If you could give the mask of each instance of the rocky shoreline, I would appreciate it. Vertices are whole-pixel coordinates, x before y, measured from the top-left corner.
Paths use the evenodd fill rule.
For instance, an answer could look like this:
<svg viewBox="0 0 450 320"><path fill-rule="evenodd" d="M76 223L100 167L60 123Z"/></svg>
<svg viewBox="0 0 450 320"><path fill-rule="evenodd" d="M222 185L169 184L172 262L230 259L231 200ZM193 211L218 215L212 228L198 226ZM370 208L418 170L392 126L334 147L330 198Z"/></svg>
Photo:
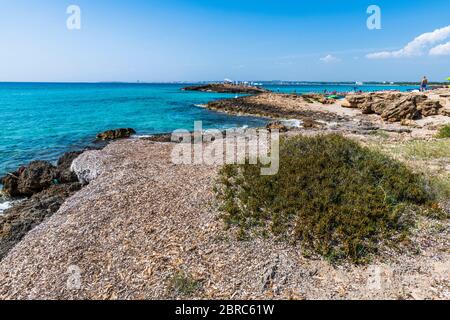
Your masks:
<svg viewBox="0 0 450 320"><path fill-rule="evenodd" d="M417 93L404 93L398 92L376 93L356 94L348 95L342 105L342 107L353 108L357 108L361 110L363 114L379 114L383 120L389 122L396 122L408 120L414 120L426 117L438 115L450 116L450 100L448 96L448 90L442 89L425 94Z"/></svg>
<svg viewBox="0 0 450 320"><path fill-rule="evenodd" d="M0 299L158 299L187 298L182 293L174 291L170 284L174 275L187 274L197 282L200 289L189 298L262 299L268 297L278 299L356 299L379 298L393 299L448 298L450 294L448 288L449 254L447 248L449 243L448 220L437 222L424 216L414 233L411 246L416 248L417 253L405 252L401 254L389 248L374 262L388 279L381 289L369 290L367 284L371 272L366 266L331 266L326 260L316 257L306 258L299 247L271 239L237 240L235 230L224 229L212 190L217 174L218 166L175 165L169 160L173 145L168 134L145 138L117 140L98 150L89 150L82 153L64 155L55 167L38 161L5 177L9 192L18 195L28 195L28 199L8 210L0 218ZM447 114L449 90L429 92L426 99L410 94L401 95L389 93L364 94L342 100L329 99L321 95L290 95L266 93L245 97L211 102L206 107L214 110L236 114L257 115L272 118L269 129L279 129L286 136L301 134L311 135L336 132L369 145L397 148L416 139L432 142L439 127L450 122ZM445 157L424 161L419 164L436 175L450 171L450 164ZM67 270L73 266L79 268L83 286L74 290L67 289ZM134 129L117 129L97 136L106 140L130 136ZM450 200L442 205L448 213ZM383 117L384 110L389 110L389 116Z"/></svg>
<svg viewBox="0 0 450 320"><path fill-rule="evenodd" d="M287 94L265 93L264 94L212 101L205 105L207 109L240 115L249 115L273 118L313 118L316 120L322 120L331 121L335 120L335 115L311 108L307 107L311 104L324 104L326 105L333 104L336 100L324 98L322 95L303 95Z"/></svg>
<svg viewBox="0 0 450 320"><path fill-rule="evenodd" d="M186 91L193 91L210 92L223 93L246 94L256 94L265 93L269 91L255 86L242 85L228 84L216 83L218 84L210 84L186 87L181 90Z"/></svg>
<svg viewBox="0 0 450 320"><path fill-rule="evenodd" d="M58 161L57 166L54 166L48 162L42 161L33 161L27 166L19 168L16 172L8 174L0 180L4 187L3 192L12 198L25 198L17 204L6 210L0 216L0 262L16 243L17 243L32 229L57 211L67 197L73 194L81 188L77 178L70 169L71 163L82 152L70 152L63 155Z"/></svg>
<svg viewBox="0 0 450 320"><path fill-rule="evenodd" d="M390 122L398 122L404 120L414 120L429 116L438 115L450 116L450 101L448 89L441 89L425 94L418 93L384 92L349 94L342 100L332 99L320 94L302 94L304 95L266 93L258 95L248 96L231 99L226 99L209 102L205 107L211 110L243 115L253 115L276 118L313 117L322 120L333 120L326 117L332 114L327 110L329 106L336 106L346 108L352 108L361 110L363 114L379 114L383 120Z"/></svg>
<svg viewBox="0 0 450 320"><path fill-rule="evenodd" d="M83 178L83 174L77 171L73 166L75 160L87 151L100 150L106 146L108 141L127 138L136 133L134 129L128 128L121 128L100 133L96 136L97 141L107 141L94 148L90 147L81 151L66 152L58 159L55 166L47 161L33 161L26 166L21 166L15 171L0 178L0 182L3 186L2 194L12 201L13 205L5 210L0 216L0 260L31 230L57 212L66 199L73 195L89 182Z"/></svg>

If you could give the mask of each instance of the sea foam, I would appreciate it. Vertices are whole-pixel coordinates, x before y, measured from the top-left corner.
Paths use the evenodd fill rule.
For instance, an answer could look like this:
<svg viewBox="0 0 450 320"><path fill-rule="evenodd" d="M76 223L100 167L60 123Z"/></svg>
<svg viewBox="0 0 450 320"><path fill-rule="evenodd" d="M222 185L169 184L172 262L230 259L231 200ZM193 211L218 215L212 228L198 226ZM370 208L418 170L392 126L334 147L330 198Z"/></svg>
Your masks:
<svg viewBox="0 0 450 320"><path fill-rule="evenodd" d="M12 207L13 203L12 201L4 201L6 202L1 202L0 205L0 215L4 213L3 212L11 207Z"/></svg>

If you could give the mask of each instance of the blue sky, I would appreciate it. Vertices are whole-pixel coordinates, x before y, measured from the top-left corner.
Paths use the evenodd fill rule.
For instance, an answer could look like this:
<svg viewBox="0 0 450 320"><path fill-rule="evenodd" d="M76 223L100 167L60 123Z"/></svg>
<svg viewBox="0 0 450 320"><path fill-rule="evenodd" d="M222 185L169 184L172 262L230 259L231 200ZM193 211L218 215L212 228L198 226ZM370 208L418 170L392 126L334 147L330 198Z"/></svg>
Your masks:
<svg viewBox="0 0 450 320"><path fill-rule="evenodd" d="M450 55L445 45L450 41L450 36L444 28L450 26L450 0L421 1L387 0L322 1L208 0L181 1L177 0L73 0L69 1L39 0L0 0L0 38L2 45L0 52L0 81L176 81L219 80L224 78L254 80L366 81L415 81L427 74L431 80L441 81L450 76ZM366 25L368 5L377 4L381 9L382 30L369 30ZM73 4L81 7L81 29L69 31L66 26L67 7ZM442 28L438 42L429 41L430 35L403 50L405 46L419 36Z"/></svg>

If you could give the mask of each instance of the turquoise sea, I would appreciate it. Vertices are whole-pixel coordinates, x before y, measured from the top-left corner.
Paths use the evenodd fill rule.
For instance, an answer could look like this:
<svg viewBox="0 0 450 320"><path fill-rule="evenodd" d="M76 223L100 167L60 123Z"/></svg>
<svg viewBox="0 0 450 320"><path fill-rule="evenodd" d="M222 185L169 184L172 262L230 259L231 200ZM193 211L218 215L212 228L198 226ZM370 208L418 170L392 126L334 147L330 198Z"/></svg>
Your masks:
<svg viewBox="0 0 450 320"><path fill-rule="evenodd" d="M109 129L123 127L131 127L136 129L139 135L171 132L176 129L192 129L194 121L203 120L203 128L223 128L247 126L260 126L265 124L266 120L252 117L238 117L210 111L198 106L214 99L234 97L235 95L214 93L186 92L180 89L187 84L136 84L114 83L79 84L55 83L0 83L0 176L35 159L55 161L63 152L86 147L93 142L97 133ZM350 91L355 87L351 85L321 85L267 85L268 89L281 92L301 92ZM393 89L409 90L413 87L379 86L362 86L357 88L366 91Z"/></svg>

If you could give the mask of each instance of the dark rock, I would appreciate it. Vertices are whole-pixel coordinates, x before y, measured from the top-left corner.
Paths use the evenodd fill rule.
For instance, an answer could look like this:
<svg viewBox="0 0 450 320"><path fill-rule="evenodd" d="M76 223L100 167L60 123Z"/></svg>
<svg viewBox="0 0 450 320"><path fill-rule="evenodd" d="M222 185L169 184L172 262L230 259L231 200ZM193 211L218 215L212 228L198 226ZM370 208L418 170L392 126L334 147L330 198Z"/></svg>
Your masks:
<svg viewBox="0 0 450 320"><path fill-rule="evenodd" d="M268 92L268 90L253 86L242 85L226 84L221 84L218 83L214 84L210 84L194 86L186 87L181 90L190 91L212 92L225 93L229 93L256 94Z"/></svg>
<svg viewBox="0 0 450 320"><path fill-rule="evenodd" d="M132 135L137 133L136 132L135 130L131 128L119 128L121 129L109 130L104 132L97 135L97 139L102 140L112 140L119 139L128 138Z"/></svg>
<svg viewBox="0 0 450 320"><path fill-rule="evenodd" d="M337 115L332 113L314 111L306 108L283 108L271 101L271 94L267 95L252 96L248 96L236 98L211 101L206 106L207 109L234 114L243 114L260 116L265 117L271 117L293 119L303 119L308 118L321 120L329 122L333 121L337 121ZM292 97L292 95L282 95L288 102ZM303 98L303 96L297 96ZM258 99L254 99L256 96Z"/></svg>
<svg viewBox="0 0 450 320"><path fill-rule="evenodd" d="M57 168L47 161L33 161L27 166L20 167L16 172L10 173L0 179L0 181L3 185L3 190L9 197L29 197L36 193L38 193L54 184L78 182L77 176L70 171L71 164L75 158L79 156L82 152L68 152L61 157L58 161Z"/></svg>
<svg viewBox="0 0 450 320"><path fill-rule="evenodd" d="M6 192L11 195L13 194L23 196L30 196L43 190L51 186L54 180L57 176L56 168L48 162L44 161L33 161L26 167L20 168L18 172L17 190L9 190L5 188Z"/></svg>
<svg viewBox="0 0 450 320"><path fill-rule="evenodd" d="M76 174L71 171L71 165L74 159L75 160L81 153L82 155L82 151L76 151L74 152L69 152L65 153L62 157L60 157L57 163L57 174L59 182L64 183L78 182L78 180Z"/></svg>
<svg viewBox="0 0 450 320"><path fill-rule="evenodd" d="M30 198L22 201L11 208L6 210L0 217L0 261L25 235L25 234L41 223L56 212L64 202L66 198L70 196L75 192L79 190L81 186L79 183L71 183L73 184L52 185L47 189L39 193L35 194Z"/></svg>
<svg viewBox="0 0 450 320"><path fill-rule="evenodd" d="M285 132L289 131L289 128L280 121L272 121L266 125L266 128L269 130L277 130L280 132Z"/></svg>
<svg viewBox="0 0 450 320"><path fill-rule="evenodd" d="M143 140L155 142L162 142L160 143L172 142L172 135L170 134L156 134L151 136L140 138Z"/></svg>
<svg viewBox="0 0 450 320"><path fill-rule="evenodd" d="M325 125L311 118L304 118L302 119L303 123L303 127L306 128L319 128L324 126Z"/></svg>
<svg viewBox="0 0 450 320"><path fill-rule="evenodd" d="M3 192L4 192L11 197L19 197L20 195L19 191L18 190L18 180L19 180L18 176L18 172L14 172L16 173L8 173L7 175L0 179L0 183L3 184Z"/></svg>

